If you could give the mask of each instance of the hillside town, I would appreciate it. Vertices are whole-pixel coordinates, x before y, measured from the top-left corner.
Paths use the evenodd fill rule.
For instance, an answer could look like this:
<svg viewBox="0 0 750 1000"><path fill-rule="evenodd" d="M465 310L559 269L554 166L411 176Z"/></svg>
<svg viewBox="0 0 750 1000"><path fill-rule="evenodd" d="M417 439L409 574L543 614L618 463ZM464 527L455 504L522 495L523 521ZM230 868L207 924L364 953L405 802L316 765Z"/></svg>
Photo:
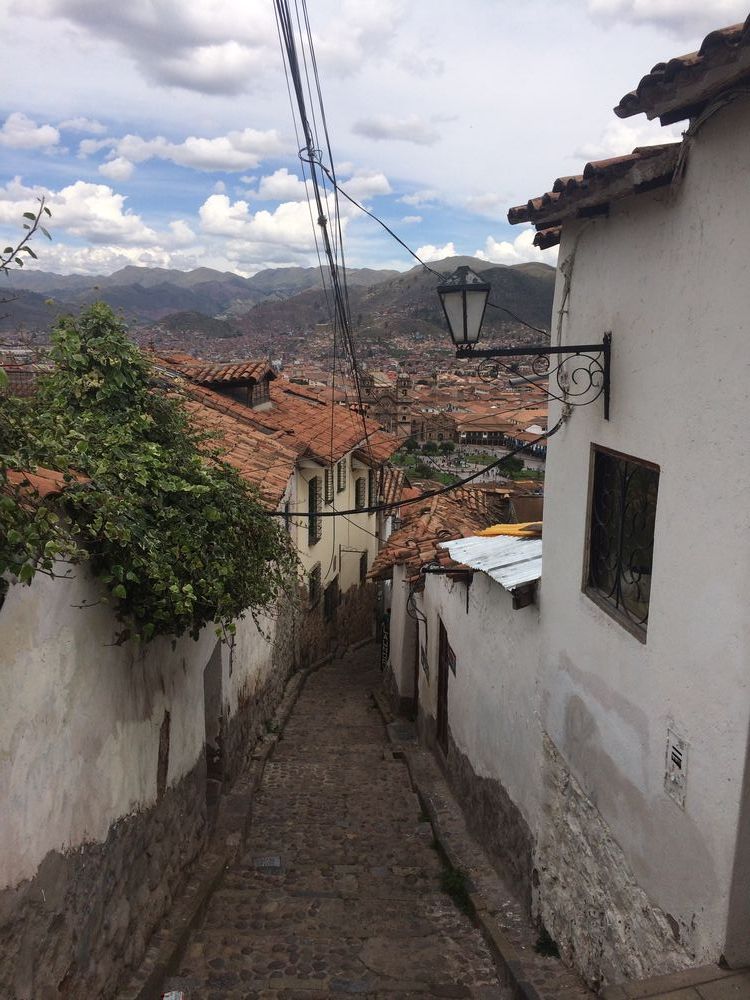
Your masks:
<svg viewBox="0 0 750 1000"><path fill-rule="evenodd" d="M320 267L260 267L249 277L215 269L132 265L109 274L44 271L44 238L58 204L42 192L0 259L0 272L24 272L5 299L0 348L0 997L147 1000L475 997L479 1000L722 1000L750 998L750 699L745 596L750 528L741 501L750 470L744 431L743 319L750 304L742 242L750 160L750 20L711 30L690 54L668 52L613 109L619 123L652 122L656 140L585 160L506 212L544 258L506 264L445 251L409 270L345 266L335 173L305 109L302 67L317 74L313 34L278 0L275 23L305 138L305 198L316 192ZM131 134L102 177L130 177L123 155L148 157ZM708 472L712 486L711 517L695 499ZM336 193L320 198L316 168Z"/></svg>

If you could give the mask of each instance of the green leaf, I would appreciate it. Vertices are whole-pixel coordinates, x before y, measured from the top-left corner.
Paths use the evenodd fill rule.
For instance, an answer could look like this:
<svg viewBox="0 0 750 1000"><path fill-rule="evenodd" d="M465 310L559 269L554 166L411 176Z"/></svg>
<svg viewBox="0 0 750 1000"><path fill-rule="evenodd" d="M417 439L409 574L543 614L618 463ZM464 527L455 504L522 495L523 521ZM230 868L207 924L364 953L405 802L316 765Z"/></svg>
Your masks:
<svg viewBox="0 0 750 1000"><path fill-rule="evenodd" d="M123 584L119 584L112 589L112 595L120 599L124 599L127 595L127 591Z"/></svg>
<svg viewBox="0 0 750 1000"><path fill-rule="evenodd" d="M22 217L25 218L32 220L32 221L36 219L36 214L32 212L24 212Z"/></svg>

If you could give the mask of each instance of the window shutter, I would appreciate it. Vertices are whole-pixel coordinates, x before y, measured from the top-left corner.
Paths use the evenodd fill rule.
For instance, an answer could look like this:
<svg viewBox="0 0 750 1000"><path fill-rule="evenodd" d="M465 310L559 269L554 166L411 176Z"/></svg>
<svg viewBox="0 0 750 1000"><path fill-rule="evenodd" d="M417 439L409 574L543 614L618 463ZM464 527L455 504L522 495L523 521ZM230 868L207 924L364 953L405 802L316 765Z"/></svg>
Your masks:
<svg viewBox="0 0 750 1000"><path fill-rule="evenodd" d="M373 507L376 503L377 499L376 492L376 476L374 470L369 470L368 475L368 506Z"/></svg>
<svg viewBox="0 0 750 1000"><path fill-rule="evenodd" d="M315 476L309 481L308 488L308 545L316 544L320 539L322 531L321 519L316 515L320 508L320 477Z"/></svg>
<svg viewBox="0 0 750 1000"><path fill-rule="evenodd" d="M365 479L362 477L358 477L355 482L355 506L358 510L365 508Z"/></svg>
<svg viewBox="0 0 750 1000"><path fill-rule="evenodd" d="M326 504L332 504L334 496L333 479L333 468L326 468L324 474L324 500Z"/></svg>
<svg viewBox="0 0 750 1000"><path fill-rule="evenodd" d="M346 486L346 460L344 457L337 465L337 492L341 492L345 490Z"/></svg>

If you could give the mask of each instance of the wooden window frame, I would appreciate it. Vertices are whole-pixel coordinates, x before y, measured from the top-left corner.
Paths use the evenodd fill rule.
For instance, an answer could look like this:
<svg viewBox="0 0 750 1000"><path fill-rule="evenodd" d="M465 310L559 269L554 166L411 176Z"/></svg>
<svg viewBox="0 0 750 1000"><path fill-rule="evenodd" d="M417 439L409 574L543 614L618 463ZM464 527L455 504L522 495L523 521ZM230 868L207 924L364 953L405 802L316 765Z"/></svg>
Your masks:
<svg viewBox="0 0 750 1000"><path fill-rule="evenodd" d="M308 546L312 546L319 542L322 536L322 519L316 514L320 509L321 485L321 476L313 476L308 482Z"/></svg>
<svg viewBox="0 0 750 1000"><path fill-rule="evenodd" d="M656 474L655 498L653 502L653 525L651 529L650 554L652 569L655 540L655 526L660 474L661 470L658 464L593 443L590 450L588 493L586 516L586 528L582 577L582 590L588 598L642 643L646 644L650 606L652 573L648 574L650 579L645 618L641 621L635 620L619 596L614 599L592 582L593 525L596 500L602 485L597 483L597 456L601 455L620 463L626 464ZM617 562L619 567L623 556L623 520L621 515L617 531L618 543ZM615 586L619 594L622 574L618 574Z"/></svg>

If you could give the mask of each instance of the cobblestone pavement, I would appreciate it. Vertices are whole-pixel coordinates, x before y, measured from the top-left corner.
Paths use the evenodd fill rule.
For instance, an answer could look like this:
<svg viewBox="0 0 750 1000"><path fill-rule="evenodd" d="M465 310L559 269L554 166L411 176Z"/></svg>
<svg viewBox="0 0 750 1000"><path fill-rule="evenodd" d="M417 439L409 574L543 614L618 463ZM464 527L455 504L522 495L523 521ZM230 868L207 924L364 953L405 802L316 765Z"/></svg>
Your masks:
<svg viewBox="0 0 750 1000"><path fill-rule="evenodd" d="M376 998L478 997L487 1000L509 1000L481 934L441 888L442 863L433 846L431 828L411 788L405 767L390 753L380 717L368 693L380 683L370 647L312 673L267 767L255 802L249 838L243 856L231 867L212 898L202 925L192 933L178 974L164 988L183 988L191 1000L223 1000L227 998L300 998L306 1000L351 994Z"/></svg>

